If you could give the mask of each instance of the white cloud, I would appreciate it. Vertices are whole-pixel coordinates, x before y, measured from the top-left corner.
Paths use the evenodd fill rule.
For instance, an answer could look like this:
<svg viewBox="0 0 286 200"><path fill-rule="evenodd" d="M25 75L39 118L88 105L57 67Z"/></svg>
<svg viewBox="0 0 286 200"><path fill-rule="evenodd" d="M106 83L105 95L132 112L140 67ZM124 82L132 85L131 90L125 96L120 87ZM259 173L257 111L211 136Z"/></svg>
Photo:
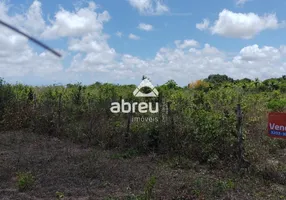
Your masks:
<svg viewBox="0 0 286 200"><path fill-rule="evenodd" d="M199 44L197 41L193 40L183 40L185 41L176 40L175 43L176 47L180 49L184 49L190 47L198 47L199 45Z"/></svg>
<svg viewBox="0 0 286 200"><path fill-rule="evenodd" d="M68 70L77 71L90 71L90 69L94 69L94 70L99 66L106 66L112 63L114 60L116 56L116 53L114 49L109 49L104 51L98 52L91 52L86 55L86 57L79 56L79 54L75 58L78 60L76 61L82 64L81 69L80 69L73 63L72 62L72 67Z"/></svg>
<svg viewBox="0 0 286 200"><path fill-rule="evenodd" d="M113 62L117 55L116 51L108 45L107 41L109 37L108 35L103 33L103 24L110 20L110 16L108 12L104 10L101 14L96 12L97 6L91 2L87 7L77 8L76 12L72 12L62 9L55 14L55 19L52 23L52 25L47 28L43 34L43 37L50 38L66 37L69 39L68 46L68 51L73 51L77 53L71 62L71 66L67 69L67 73L93 71L97 69L101 69L101 71L106 71L107 67L109 64ZM122 36L122 33L118 32L117 33L118 36Z"/></svg>
<svg viewBox="0 0 286 200"><path fill-rule="evenodd" d="M22 77L30 75L40 76L41 77L50 76L50 74L55 73L62 71L62 67L61 60L51 54L46 52L38 53L33 50L29 45L28 40L24 37L14 32L9 29L1 27L0 38L0 77L7 77L18 76ZM30 7L22 14L18 14L14 16L10 16L8 15L10 7L6 6L5 2L0 2L0 17L8 23L12 24L22 29L29 34L38 35L40 31L44 29L45 23L42 17L41 3L35 0ZM32 23L36 27L30 27Z"/></svg>
<svg viewBox="0 0 286 200"><path fill-rule="evenodd" d="M37 35L44 30L45 26L45 22L42 15L42 8L41 10L42 3L37 0L35 0L24 14L17 14L12 16L8 16L8 13L11 8L13 8L13 4L8 6L5 2L7 1L4 1L0 2L0 19L15 26L25 32L33 35Z"/></svg>
<svg viewBox="0 0 286 200"><path fill-rule="evenodd" d="M202 23L198 23L196 24L196 28L202 31L208 29L209 27L210 22L209 21L208 19L204 19Z"/></svg>
<svg viewBox="0 0 286 200"><path fill-rule="evenodd" d="M139 40L140 38L140 37L131 33L130 35L129 33L129 39L135 40Z"/></svg>
<svg viewBox="0 0 286 200"><path fill-rule="evenodd" d="M123 35L123 33L119 31L117 31L116 33L116 37L117 36L121 38Z"/></svg>
<svg viewBox="0 0 286 200"><path fill-rule="evenodd" d="M251 1L249 0L236 0L236 5L239 6L243 6L245 3Z"/></svg>
<svg viewBox="0 0 286 200"><path fill-rule="evenodd" d="M35 77L40 77L39 84L44 80L64 83L73 82L82 82L87 84L98 81L120 83L134 83L139 82L143 74L151 77L155 85L164 83L170 79L173 79L181 85L186 85L190 82L199 79L204 78L211 74L225 74L234 78L258 78L262 79L273 77L279 77L286 74L286 64L285 60L286 50L286 45L281 45L280 47L252 45L244 47L236 53L231 55L209 44L199 44L195 39L178 40L174 41L176 47L172 48L163 47L157 51L153 58L145 59L128 54L120 54L108 44L108 36L104 32L104 22L108 21L110 17L107 11L100 13L96 12L96 6L93 2L86 7L77 7L74 12L61 9L57 12L48 29L45 20L39 23L45 26L38 30L31 30L34 34L44 32L51 38L65 37L68 41L68 54L73 55L70 65L63 67L61 60L49 53L37 53L29 44L27 39L7 29L1 29L0 36L0 76L8 80L26 81L35 80ZM8 15L9 8L3 3L0 3L0 17L8 22L15 24L22 23L22 29L28 29L22 19L28 19L28 15L30 8L35 14L29 15L40 17L41 10L37 1L34 5L36 9L31 9L32 6L23 14L12 17ZM272 27L272 22L266 16L258 18L264 20L268 27ZM245 20L243 16L244 25L248 23L253 24L252 20ZM241 29L243 27L235 20L231 20ZM131 39L140 39L136 35L130 34ZM70 19L75 19L76 24L70 24ZM217 27L223 27L219 23L210 28ZM222 34L230 34L225 28ZM230 22L226 21L226 26L230 27ZM62 24L62 28L58 26Z"/></svg>
<svg viewBox="0 0 286 200"><path fill-rule="evenodd" d="M143 74L151 77L157 85L164 83L170 79L176 80L179 84L184 85L192 81L204 78L211 74L225 74L236 79L247 77L253 79L257 77L263 80L264 79L272 77L279 77L284 74L286 74L286 64L281 55L284 51L286 47L282 46L278 48L268 46L260 47L256 45L244 47L236 56L230 55L208 44L204 44L202 48L198 47L195 42L189 42L190 46L183 48L182 44L188 44L188 42L181 41L175 41L176 47L174 48L168 48L164 47L160 49L152 59L143 59L128 54L118 55L107 63L85 62L74 64L76 70L88 71L94 73L99 73L103 76L108 74L110 78L106 78L109 80L126 81L128 80L134 82L134 78L139 81ZM191 40L184 40L187 41L193 41Z"/></svg>
<svg viewBox="0 0 286 200"><path fill-rule="evenodd" d="M227 37L235 38L250 39L261 32L267 30L276 29L282 26L282 23L279 23L276 14L266 14L263 16L259 16L254 13L235 13L226 9L220 12L218 20L215 21L213 26L208 29L214 34L215 34ZM207 21L202 24L197 24L197 28L202 30L207 29L208 25Z"/></svg>
<svg viewBox="0 0 286 200"><path fill-rule="evenodd" d="M128 0L131 6L135 8L139 11L140 14L145 15L160 15L165 13L169 11L169 10L168 6L164 4L161 0Z"/></svg>
<svg viewBox="0 0 286 200"><path fill-rule="evenodd" d="M37 0L33 2L28 11L25 17L26 17L26 26L29 31L33 33L39 33L44 30L44 29L46 25L42 15L42 10L41 8L42 4L38 1Z"/></svg>
<svg viewBox="0 0 286 200"><path fill-rule="evenodd" d="M249 73L248 77L252 78L256 77L255 76L263 79L273 77L280 77L284 74L286 74L286 67L285 69L286 64L284 59L282 57L283 52L283 48L278 48L267 46L265 46L261 48L256 44L255 45L249 46L243 48L238 55L233 58L232 62L234 66L239 67L240 71L245 71L246 73L249 69Z"/></svg>
<svg viewBox="0 0 286 200"><path fill-rule="evenodd" d="M281 60L281 54L283 50L284 49L278 49L273 47L267 46L260 48L257 44L255 45L245 47L240 51L239 55L234 58L235 61L248 62L268 62L279 61L280 58Z"/></svg>
<svg viewBox="0 0 286 200"><path fill-rule="evenodd" d="M152 31L153 30L153 26L149 24L141 23L138 25L138 29L146 31Z"/></svg>
<svg viewBox="0 0 286 200"><path fill-rule="evenodd" d="M94 33L95 34L88 34L80 38L81 39L75 38L71 38L69 42L69 50L73 51L90 52L100 52L110 48L109 47L106 40L107 38L107 36L102 34L98 34Z"/></svg>
<svg viewBox="0 0 286 200"><path fill-rule="evenodd" d="M51 54L46 52L38 53L34 52L32 48L28 44L27 39L8 30L3 29L0 34L0 44L1 48L0 53L0 77L20 76L24 76L30 74L38 76L44 76L61 71L62 69L61 60Z"/></svg>
<svg viewBox="0 0 286 200"><path fill-rule="evenodd" d="M62 9L55 14L55 19L52 23L52 25L47 27L45 31L43 32L42 37L51 39L55 39L59 37L78 37L83 36L89 33L97 32L101 32L103 29L103 23L109 21L111 17L107 11L100 13L96 13L95 11L97 7L94 3L90 3L88 7L78 9L76 12L72 12Z"/></svg>

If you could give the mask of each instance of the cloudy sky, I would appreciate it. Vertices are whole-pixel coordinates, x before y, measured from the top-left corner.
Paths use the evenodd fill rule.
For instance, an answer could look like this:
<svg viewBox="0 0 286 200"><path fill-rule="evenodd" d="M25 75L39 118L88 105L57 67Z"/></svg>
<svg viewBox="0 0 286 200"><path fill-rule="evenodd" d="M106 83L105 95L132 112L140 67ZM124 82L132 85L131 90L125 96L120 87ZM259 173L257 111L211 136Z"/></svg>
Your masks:
<svg viewBox="0 0 286 200"><path fill-rule="evenodd" d="M27 84L38 85L59 83L63 84L80 82L88 84L98 81L125 84L138 84L143 75L150 77L154 84L161 84L171 79L182 85L186 85L190 82L204 78L211 74L225 74L234 78L258 78L262 80L272 77L280 77L286 74L286 12L286 2L282 0L140 0L97 0L93 1L77 0L68 1L64 0L0 0L0 19L14 25L23 31L32 35L63 54L61 59L30 42L25 38L0 25L0 77L11 83L19 82Z"/></svg>

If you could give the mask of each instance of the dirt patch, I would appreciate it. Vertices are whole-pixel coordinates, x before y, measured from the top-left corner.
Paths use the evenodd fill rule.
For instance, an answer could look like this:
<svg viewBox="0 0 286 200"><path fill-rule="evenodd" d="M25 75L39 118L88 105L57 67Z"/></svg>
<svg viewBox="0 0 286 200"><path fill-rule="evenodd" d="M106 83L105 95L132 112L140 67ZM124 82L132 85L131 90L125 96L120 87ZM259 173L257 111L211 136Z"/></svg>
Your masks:
<svg viewBox="0 0 286 200"><path fill-rule="evenodd" d="M192 199L285 199L285 185L274 185L269 182L264 182L259 178L255 178L248 176L241 176L222 170L213 171L203 166L190 167L186 169L171 168L171 166L157 156L146 155L136 156L129 159L118 159L114 158L114 151L107 151L95 148L85 148L67 141L62 141L56 138L39 135L23 132L5 132L0 134L0 195L1 199L21 199L25 200L34 199L41 199L46 200L57 199L57 195L62 194L64 199L107 199L107 197L122 199L127 196L138 195L144 193L144 188L150 177L155 176L157 181L154 190L155 199L171 199L185 195ZM29 172L34 175L35 182L30 190L23 192L18 191L16 178L17 172Z"/></svg>

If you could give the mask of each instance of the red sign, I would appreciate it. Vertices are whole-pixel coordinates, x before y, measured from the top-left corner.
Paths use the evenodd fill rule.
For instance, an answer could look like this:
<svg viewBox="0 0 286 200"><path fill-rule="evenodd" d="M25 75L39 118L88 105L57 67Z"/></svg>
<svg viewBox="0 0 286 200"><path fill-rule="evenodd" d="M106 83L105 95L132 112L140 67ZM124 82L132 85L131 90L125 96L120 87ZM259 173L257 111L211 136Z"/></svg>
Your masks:
<svg viewBox="0 0 286 200"><path fill-rule="evenodd" d="M282 138L286 139L286 113L269 113L268 118L268 135L271 137L278 138Z"/></svg>

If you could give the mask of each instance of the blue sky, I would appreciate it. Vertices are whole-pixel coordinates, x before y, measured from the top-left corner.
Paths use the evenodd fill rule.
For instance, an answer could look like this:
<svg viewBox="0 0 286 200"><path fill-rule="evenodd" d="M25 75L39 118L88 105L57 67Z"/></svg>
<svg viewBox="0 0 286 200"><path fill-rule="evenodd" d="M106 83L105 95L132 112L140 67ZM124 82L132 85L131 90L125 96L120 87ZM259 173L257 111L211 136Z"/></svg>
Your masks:
<svg viewBox="0 0 286 200"><path fill-rule="evenodd" d="M81 82L85 84L89 84L98 81L125 84L133 83L137 84L143 75L148 75L155 84L161 84L172 78L181 85L186 85L190 82L204 78L213 73L226 74L234 78L260 78L261 80L272 77L279 77L286 74L285 56L286 52L285 25L286 16L285 12L286 2L279 0L221 0L217 1L197 0L103 0L89 1L75 0L71 1L59 0L44 1L36 0L5 0L0 3L0 19L12 24L32 35L61 52L65 56L59 59L18 35L1 26L0 41L0 46L4 47L0 52L0 76L9 82L19 82L36 85L59 83Z"/></svg>

